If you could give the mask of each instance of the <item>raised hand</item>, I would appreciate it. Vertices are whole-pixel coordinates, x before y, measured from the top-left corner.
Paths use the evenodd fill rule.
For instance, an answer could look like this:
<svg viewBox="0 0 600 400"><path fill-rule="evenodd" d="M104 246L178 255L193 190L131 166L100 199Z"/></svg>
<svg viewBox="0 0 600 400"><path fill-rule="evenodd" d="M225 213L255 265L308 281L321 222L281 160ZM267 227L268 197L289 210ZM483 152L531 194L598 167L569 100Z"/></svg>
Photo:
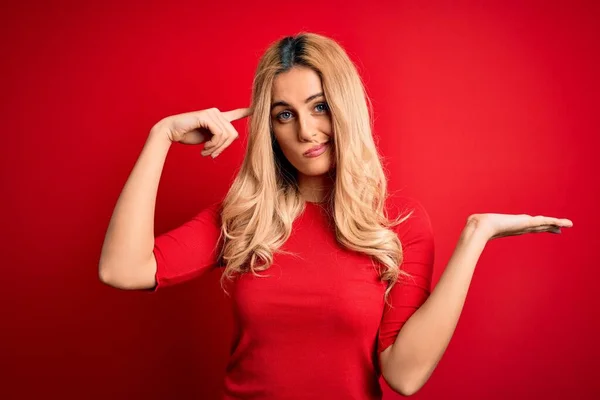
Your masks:
<svg viewBox="0 0 600 400"><path fill-rule="evenodd" d="M185 144L194 145L206 143L202 152L202 156L211 155L213 158L217 156L237 138L240 136L231 123L232 121L246 117L251 114L250 108L243 108L235 109L230 111L222 112L216 108L208 109L169 116L160 121L161 126L165 128L169 139L173 142Z"/></svg>

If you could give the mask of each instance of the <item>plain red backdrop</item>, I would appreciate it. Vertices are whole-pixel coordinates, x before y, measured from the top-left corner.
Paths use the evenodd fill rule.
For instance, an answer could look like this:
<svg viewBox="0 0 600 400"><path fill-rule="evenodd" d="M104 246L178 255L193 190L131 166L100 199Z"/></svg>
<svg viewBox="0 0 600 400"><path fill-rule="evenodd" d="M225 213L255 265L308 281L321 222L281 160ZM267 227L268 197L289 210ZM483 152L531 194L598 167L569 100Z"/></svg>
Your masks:
<svg viewBox="0 0 600 400"><path fill-rule="evenodd" d="M2 182L4 207L2 249L2 305L0 398L6 399L60 398L65 399L218 399L228 354L232 319L216 273L156 294L120 291L100 284L96 265L112 209L154 122L168 115L216 106L224 110L248 105L257 59L271 41L305 30L329 35L341 43L359 67L375 108L375 131L393 189L418 198L430 212L436 235L436 283L449 259L468 214L479 212L524 213L571 218L575 225L558 236L547 233L504 238L490 242L481 256L456 333L433 375L415 399L591 399L600 397L598 327L598 198L600 183L598 162L599 12L598 2L392 2L230 2L222 4L195 2L26 2L2 6ZM246 122L235 123L242 137L216 160L200 157L201 147L174 145L169 153L160 185L156 214L156 235L176 226L225 193L244 155ZM399 397L385 387L387 400Z"/></svg>

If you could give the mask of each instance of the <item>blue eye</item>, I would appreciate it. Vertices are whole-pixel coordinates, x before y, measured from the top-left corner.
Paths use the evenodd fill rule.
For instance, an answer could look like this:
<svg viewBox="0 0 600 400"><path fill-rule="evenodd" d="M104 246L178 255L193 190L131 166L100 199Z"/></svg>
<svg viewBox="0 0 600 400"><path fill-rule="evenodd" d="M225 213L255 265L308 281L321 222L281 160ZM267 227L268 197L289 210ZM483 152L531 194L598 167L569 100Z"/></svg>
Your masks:
<svg viewBox="0 0 600 400"><path fill-rule="evenodd" d="M315 108L323 107L320 109L318 109L318 111L323 112L323 111L327 111L329 109L327 103L320 103L315 106Z"/></svg>
<svg viewBox="0 0 600 400"><path fill-rule="evenodd" d="M284 111L277 115L278 120L279 119L282 120L286 120L290 118L291 116L291 113L288 111ZM284 117L284 115L290 115L288 118Z"/></svg>

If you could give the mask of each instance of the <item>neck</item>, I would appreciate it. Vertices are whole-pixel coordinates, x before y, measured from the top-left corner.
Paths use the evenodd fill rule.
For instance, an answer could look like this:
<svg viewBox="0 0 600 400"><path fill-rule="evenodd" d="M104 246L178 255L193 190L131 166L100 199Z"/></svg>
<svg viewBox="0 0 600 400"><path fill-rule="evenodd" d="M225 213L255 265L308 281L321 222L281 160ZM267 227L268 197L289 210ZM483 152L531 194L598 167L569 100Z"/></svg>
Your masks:
<svg viewBox="0 0 600 400"><path fill-rule="evenodd" d="M301 196L308 202L318 203L323 202L333 188L334 181L330 174L326 174L315 176L308 176L298 172L298 183Z"/></svg>

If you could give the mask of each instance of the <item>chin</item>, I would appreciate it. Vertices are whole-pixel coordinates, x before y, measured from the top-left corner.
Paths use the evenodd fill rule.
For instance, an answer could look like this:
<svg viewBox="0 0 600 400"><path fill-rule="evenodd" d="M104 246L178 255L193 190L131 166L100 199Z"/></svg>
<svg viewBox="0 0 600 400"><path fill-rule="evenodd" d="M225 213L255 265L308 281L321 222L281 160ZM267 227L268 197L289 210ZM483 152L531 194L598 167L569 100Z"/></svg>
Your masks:
<svg viewBox="0 0 600 400"><path fill-rule="evenodd" d="M326 174L333 169L332 163L330 158L318 158L320 159L304 161L301 166L297 166L296 168L300 174L301 173L306 176L318 176Z"/></svg>

